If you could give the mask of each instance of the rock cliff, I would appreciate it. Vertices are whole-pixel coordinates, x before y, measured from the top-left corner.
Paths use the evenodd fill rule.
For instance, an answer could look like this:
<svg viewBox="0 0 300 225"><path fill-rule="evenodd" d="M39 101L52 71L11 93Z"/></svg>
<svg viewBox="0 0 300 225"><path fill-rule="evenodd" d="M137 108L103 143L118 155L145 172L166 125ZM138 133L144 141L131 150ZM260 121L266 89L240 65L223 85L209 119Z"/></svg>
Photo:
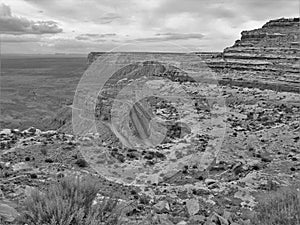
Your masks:
<svg viewBox="0 0 300 225"><path fill-rule="evenodd" d="M217 73L217 78L222 85L231 85L247 87L256 87L262 89L269 89L277 91L300 92L300 49L299 18L282 18L280 19L271 20L260 28L248 31L241 31L241 39L236 41L233 46L225 48L222 53L196 53L199 57L199 61L205 61L212 70ZM133 57L142 59L147 55L151 55L154 59L169 58L175 58L181 61L189 62L190 55L175 53L140 53L132 53ZM88 64L92 63L105 52L91 52L88 56Z"/></svg>
<svg viewBox="0 0 300 225"><path fill-rule="evenodd" d="M255 86L282 91L287 91L300 92L300 77L299 73L300 65L300 49L299 18L292 18L288 19L282 18L267 22L262 28L241 32L241 39L236 41L233 46L224 49L223 53L219 55L209 62L209 66L219 73L222 79L221 83L231 83L235 85L251 86Z"/></svg>
<svg viewBox="0 0 300 225"><path fill-rule="evenodd" d="M119 54L120 58L128 57L134 60L142 62L148 59L159 62L163 61L169 62L173 65L180 64L181 69L195 71L198 77L193 77L201 82L213 80L214 84L216 80L222 85L226 85L246 87L254 87L262 89L270 89L276 91L284 91L300 93L300 77L299 72L300 66L300 51L299 18L285 19L283 18L269 21L261 28L253 30L241 32L241 39L236 41L233 46L227 48L221 53L209 53L199 52L190 54L176 53L143 52L121 53L112 52L108 53L102 52L91 52L88 56L87 60L88 64L92 64L97 58L105 54L109 57L115 54ZM49 129L56 129L60 128L68 134L71 130L70 122L71 120L71 109L67 107L58 113L57 117L49 121L42 121ZM148 71L144 65L141 70L137 69L135 65L127 65L115 74L113 79L116 84L118 80L125 79L129 73L131 78L137 78L137 76L149 74L162 70L163 66L159 66L152 71ZM118 92L117 86L112 85L114 92ZM118 83L119 88L124 87L121 83ZM168 73L172 79L172 73Z"/></svg>

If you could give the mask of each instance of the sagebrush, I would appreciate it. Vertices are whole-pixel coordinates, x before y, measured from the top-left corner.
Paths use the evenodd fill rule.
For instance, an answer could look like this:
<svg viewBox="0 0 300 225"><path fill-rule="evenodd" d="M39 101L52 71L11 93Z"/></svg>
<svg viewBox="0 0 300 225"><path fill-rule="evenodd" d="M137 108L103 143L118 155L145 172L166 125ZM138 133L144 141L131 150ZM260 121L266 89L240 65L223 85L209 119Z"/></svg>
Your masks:
<svg viewBox="0 0 300 225"><path fill-rule="evenodd" d="M90 178L81 178L69 177L57 182L49 187L45 192L33 191L26 201L24 203L22 215L20 219L20 223L31 225L115 225L120 224L120 220L119 220L121 213L117 208L118 201L112 197L108 197L96 202L94 201L99 191L99 186L97 182Z"/></svg>
<svg viewBox="0 0 300 225"><path fill-rule="evenodd" d="M268 193L268 194L260 199L255 211L257 212L252 222L256 225L293 225L300 224L300 186L296 187L297 186L288 187L282 188L276 191Z"/></svg>

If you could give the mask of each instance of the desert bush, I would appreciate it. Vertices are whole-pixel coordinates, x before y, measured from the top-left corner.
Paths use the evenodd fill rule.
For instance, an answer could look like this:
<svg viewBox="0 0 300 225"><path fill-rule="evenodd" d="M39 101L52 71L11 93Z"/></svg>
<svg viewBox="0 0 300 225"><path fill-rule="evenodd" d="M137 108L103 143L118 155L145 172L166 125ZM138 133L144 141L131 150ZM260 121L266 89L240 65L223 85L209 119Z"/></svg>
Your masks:
<svg viewBox="0 0 300 225"><path fill-rule="evenodd" d="M300 186L298 187L293 186L291 187L282 188L275 191L271 192L260 198L259 202L256 208L256 213L255 217L252 222L252 224L259 225L293 225L300 224Z"/></svg>
<svg viewBox="0 0 300 225"><path fill-rule="evenodd" d="M87 167L88 165L89 164L85 161L87 160L81 159L79 159L74 163L80 167Z"/></svg>
<svg viewBox="0 0 300 225"><path fill-rule="evenodd" d="M47 149L43 146L40 150L43 155L46 156L48 153Z"/></svg>
<svg viewBox="0 0 300 225"><path fill-rule="evenodd" d="M98 183L90 178L79 178L69 177L61 180L50 186L45 192L33 191L24 203L22 215L19 220L21 224L36 225L115 225L119 224L120 213L117 209L117 200L112 197L104 199L103 201L93 204L99 190L99 186Z"/></svg>

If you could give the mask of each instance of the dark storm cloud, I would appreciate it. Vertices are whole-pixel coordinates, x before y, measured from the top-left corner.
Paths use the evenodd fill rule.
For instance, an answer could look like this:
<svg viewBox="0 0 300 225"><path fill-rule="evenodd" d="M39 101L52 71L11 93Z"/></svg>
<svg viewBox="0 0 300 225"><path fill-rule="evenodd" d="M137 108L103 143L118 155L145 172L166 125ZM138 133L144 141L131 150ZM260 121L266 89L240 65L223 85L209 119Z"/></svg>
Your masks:
<svg viewBox="0 0 300 225"><path fill-rule="evenodd" d="M60 33L64 30L58 27L57 23L53 21L35 21L27 19L28 18L14 16L12 15L10 7L4 4L0 4L0 32L6 34L13 34L17 35L28 34L51 34Z"/></svg>
<svg viewBox="0 0 300 225"><path fill-rule="evenodd" d="M154 37L144 38L139 38L134 40L137 41L147 41L152 42L169 41L181 40L196 39L201 39L205 36L203 34L197 33L182 33L158 33Z"/></svg>

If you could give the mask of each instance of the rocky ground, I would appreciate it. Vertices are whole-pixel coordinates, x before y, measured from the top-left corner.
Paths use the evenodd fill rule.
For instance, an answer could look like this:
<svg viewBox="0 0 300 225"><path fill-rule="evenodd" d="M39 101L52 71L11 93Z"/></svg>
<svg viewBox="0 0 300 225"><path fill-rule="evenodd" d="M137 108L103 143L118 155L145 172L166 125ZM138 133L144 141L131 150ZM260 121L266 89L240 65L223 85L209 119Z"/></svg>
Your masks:
<svg viewBox="0 0 300 225"><path fill-rule="evenodd" d="M102 187L98 197L115 195L122 204L127 203L123 210L123 221L127 224L151 224L150 220L155 220L157 224L168 225L250 225L258 200L264 195L278 188L300 183L300 94L295 87L299 88L298 77L295 72L296 68L289 58L281 69L282 74L287 70L290 79L278 83L278 87L287 87L286 91L259 85L263 81L257 67L251 67L247 74L240 66L243 53L233 57L235 63L227 61L223 74L230 74L242 76L246 80L239 83L221 83L222 77L217 76L214 83L209 78L213 74L220 72L220 60L226 60L235 48L234 54L250 46L266 43L265 38L276 40L280 43L294 43L287 29L295 30L297 20L283 20L270 21L261 29L243 34L242 40L229 49L225 50L223 59L217 58L218 63L210 63L216 71L212 72L208 67L195 66L195 61L189 62L190 56L185 56L181 68L167 65L159 60L134 63L119 70L106 82L102 91L95 99L90 96L83 98L83 103L95 102L95 128L89 130L88 123L75 123L75 130L81 128L82 133L72 132L71 107L63 109L48 125L59 129L43 131L32 127L21 131L17 129L3 129L0 133L0 189L0 215L3 220L13 223L22 202L34 188L43 191L53 181L69 175L92 176L100 182ZM274 61L274 54L262 57L262 46L249 61L260 56L269 62ZM90 116L92 112L88 111L78 115L83 120ZM263 31L283 32L283 35L266 35ZM270 66L263 66L268 78L273 70ZM264 79L265 83L272 84L276 79ZM88 57L94 61L97 54L93 53ZM294 55L292 61L298 63L299 57ZM89 86L84 86L81 91L89 90ZM190 70L185 70L188 62Z"/></svg>
<svg viewBox="0 0 300 225"><path fill-rule="evenodd" d="M103 182L103 195L110 195L111 191L118 194L120 199L133 201L133 206L127 211L128 219L135 220L142 220L149 212L153 212L168 224L214 224L206 222L212 220L219 220L221 224L247 224L247 220L257 202L256 196L282 186L286 186L298 181L300 177L300 143L299 139L300 123L300 113L299 94L281 93L265 90L242 88L229 88L224 86L221 91L227 102L226 133L220 150L207 167L202 165L204 158L200 157L200 161L193 161L187 156L197 154L205 154L205 146L210 141L207 136L192 132L181 137L172 135L169 141L152 149L137 150L113 148L98 140L96 134L92 134L88 137L80 138L55 131L42 131L32 128L22 131L6 129L1 131L1 175L2 205L10 205L17 201L22 201L34 187L42 189L53 180L71 174L91 174ZM94 150L104 149L109 150L114 165L120 165L132 169L138 167L138 163L132 163L141 161L148 164L148 172L140 182L145 180L147 185L129 185L130 178L126 179L120 179L116 182L109 181L112 175L109 171L98 174L99 170L93 163L103 165L103 157L99 157L96 161L87 157L91 155L91 151L83 152L93 146ZM190 149L193 144L195 152L187 150L178 152L178 145L182 144L183 148L187 142ZM167 170L171 162L174 167L165 176L155 177L159 172ZM176 158L170 158L169 151L176 151ZM198 114L202 119L206 112L199 110ZM170 111L166 112L165 107L161 107L166 117ZM94 157L101 155L98 150ZM121 170L114 170L123 174Z"/></svg>

